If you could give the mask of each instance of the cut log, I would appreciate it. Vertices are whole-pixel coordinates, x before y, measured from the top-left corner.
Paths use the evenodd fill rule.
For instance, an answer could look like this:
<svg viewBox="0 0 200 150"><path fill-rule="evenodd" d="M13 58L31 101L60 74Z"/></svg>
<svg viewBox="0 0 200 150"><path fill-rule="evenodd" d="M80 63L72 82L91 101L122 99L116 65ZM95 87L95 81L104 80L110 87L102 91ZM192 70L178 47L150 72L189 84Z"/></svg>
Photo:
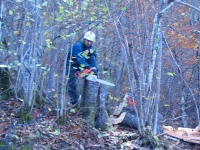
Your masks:
<svg viewBox="0 0 200 150"><path fill-rule="evenodd" d="M136 114L135 109L131 106L133 105L129 106L125 105L127 106L124 105L127 104L127 100L130 98L127 93L123 98L123 102L119 104L120 105L116 107L113 115L110 116L110 119L112 123L113 124L117 125L116 124L128 126L130 127L138 130L138 123L139 119ZM159 134L163 133L163 129L159 126L157 128L157 132L155 133Z"/></svg>
<svg viewBox="0 0 200 150"><path fill-rule="evenodd" d="M174 128L171 126L163 126L164 132L165 133L169 135L183 140L188 142L200 144L200 125L198 125L195 129L189 128L181 128L183 127Z"/></svg>
<svg viewBox="0 0 200 150"><path fill-rule="evenodd" d="M115 125L120 123L124 120L126 113L127 112L124 112L117 118L112 115L111 114L110 119L111 123Z"/></svg>
<svg viewBox="0 0 200 150"><path fill-rule="evenodd" d="M114 112L113 116L114 115L115 116L119 116L123 108L123 103L120 103L119 106L116 106Z"/></svg>
<svg viewBox="0 0 200 150"><path fill-rule="evenodd" d="M136 115L126 112L124 119L122 120L123 121L118 124L123 125L131 127L135 129L138 129L138 117L137 119Z"/></svg>
<svg viewBox="0 0 200 150"><path fill-rule="evenodd" d="M116 105L115 110L113 115L115 116L119 116L122 111L122 110L124 106L127 102L128 94L126 93L123 99L122 103L119 104L119 106L117 106Z"/></svg>
<svg viewBox="0 0 200 150"><path fill-rule="evenodd" d="M200 123L194 130L194 131L199 132L200 132Z"/></svg>
<svg viewBox="0 0 200 150"><path fill-rule="evenodd" d="M138 129L138 118L136 117L137 116L128 112L124 112L118 117L111 115L110 118L111 122L116 125L116 124L128 126L135 129ZM159 133L161 132L160 130Z"/></svg>

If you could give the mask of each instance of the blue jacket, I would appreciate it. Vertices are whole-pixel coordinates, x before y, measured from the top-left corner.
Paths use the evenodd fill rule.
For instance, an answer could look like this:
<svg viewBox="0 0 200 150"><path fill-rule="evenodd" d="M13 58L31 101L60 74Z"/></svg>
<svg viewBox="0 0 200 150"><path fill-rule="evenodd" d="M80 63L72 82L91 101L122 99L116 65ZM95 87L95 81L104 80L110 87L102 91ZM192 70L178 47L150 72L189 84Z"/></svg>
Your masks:
<svg viewBox="0 0 200 150"><path fill-rule="evenodd" d="M95 49L94 50L92 46L88 47L86 47L86 44L85 46L84 41L80 41L76 43L75 43L72 48L71 47L68 51L68 58L67 65L68 65L70 61L72 66L78 68L76 69L81 69L78 67L85 68L96 67L98 69L97 63L96 60L97 53ZM83 52L86 50L89 50L89 54L87 55L86 56ZM72 57L70 60L71 52L72 53Z"/></svg>

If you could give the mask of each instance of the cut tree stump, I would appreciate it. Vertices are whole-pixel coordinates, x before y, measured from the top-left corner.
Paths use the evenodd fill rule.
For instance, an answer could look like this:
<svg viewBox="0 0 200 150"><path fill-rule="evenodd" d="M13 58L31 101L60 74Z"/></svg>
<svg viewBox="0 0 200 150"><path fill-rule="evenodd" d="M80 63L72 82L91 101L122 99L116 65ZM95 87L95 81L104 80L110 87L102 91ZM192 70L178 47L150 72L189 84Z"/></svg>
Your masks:
<svg viewBox="0 0 200 150"><path fill-rule="evenodd" d="M98 91L98 83L93 82L91 81L85 80L84 86L83 97L83 102L82 109L83 113L83 117L93 128L95 125L95 115L97 111L97 104L96 100Z"/></svg>
<svg viewBox="0 0 200 150"><path fill-rule="evenodd" d="M97 116L96 123L95 121L95 126L97 129L101 129L103 131L111 131L113 127L108 115L107 111L106 110L106 102L108 98L108 88L107 86L102 84L101 86L100 84L99 95L99 100L98 98L99 102Z"/></svg>

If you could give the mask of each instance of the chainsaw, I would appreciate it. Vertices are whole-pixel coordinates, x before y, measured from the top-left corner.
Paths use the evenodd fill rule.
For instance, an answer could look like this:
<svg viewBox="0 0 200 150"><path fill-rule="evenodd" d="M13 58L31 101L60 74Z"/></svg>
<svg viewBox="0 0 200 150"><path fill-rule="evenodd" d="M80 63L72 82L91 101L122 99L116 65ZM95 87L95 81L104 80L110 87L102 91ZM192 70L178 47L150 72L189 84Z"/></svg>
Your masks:
<svg viewBox="0 0 200 150"><path fill-rule="evenodd" d="M93 70L87 69L82 70L84 71L79 71L75 73L75 77L76 76L80 78L85 78L85 76L87 80L94 82L99 82L99 83L111 86L115 86L115 84L109 82L101 79L98 79L96 75L95 76Z"/></svg>

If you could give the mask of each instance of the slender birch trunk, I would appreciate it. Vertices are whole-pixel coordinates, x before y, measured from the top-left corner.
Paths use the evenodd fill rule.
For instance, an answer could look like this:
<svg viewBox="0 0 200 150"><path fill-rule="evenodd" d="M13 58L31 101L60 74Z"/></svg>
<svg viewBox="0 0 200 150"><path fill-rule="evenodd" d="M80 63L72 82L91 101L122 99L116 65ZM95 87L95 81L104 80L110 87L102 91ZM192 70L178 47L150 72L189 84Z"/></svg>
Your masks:
<svg viewBox="0 0 200 150"><path fill-rule="evenodd" d="M61 102L60 107L60 116L63 116L66 105L66 94L65 96L66 90L66 65L65 65L67 61L67 57L64 58L64 63L63 67L62 76L61 81L62 79L61 84L61 97L60 104Z"/></svg>
<svg viewBox="0 0 200 150"><path fill-rule="evenodd" d="M155 109L155 113L154 124L153 131L155 135L156 133L158 118L159 109L160 93L160 89L161 79L162 63L162 39L161 24L161 20L163 19L159 18L158 17L159 22L158 20L158 41L159 39L158 48L158 65L157 80L156 94Z"/></svg>
<svg viewBox="0 0 200 150"><path fill-rule="evenodd" d="M0 1L0 41L2 41L2 23L3 11L4 5L4 1Z"/></svg>
<svg viewBox="0 0 200 150"><path fill-rule="evenodd" d="M184 88L182 88L181 95L181 104L182 118L183 127L187 128L188 126L187 118L186 115L187 115L186 110L186 101Z"/></svg>

